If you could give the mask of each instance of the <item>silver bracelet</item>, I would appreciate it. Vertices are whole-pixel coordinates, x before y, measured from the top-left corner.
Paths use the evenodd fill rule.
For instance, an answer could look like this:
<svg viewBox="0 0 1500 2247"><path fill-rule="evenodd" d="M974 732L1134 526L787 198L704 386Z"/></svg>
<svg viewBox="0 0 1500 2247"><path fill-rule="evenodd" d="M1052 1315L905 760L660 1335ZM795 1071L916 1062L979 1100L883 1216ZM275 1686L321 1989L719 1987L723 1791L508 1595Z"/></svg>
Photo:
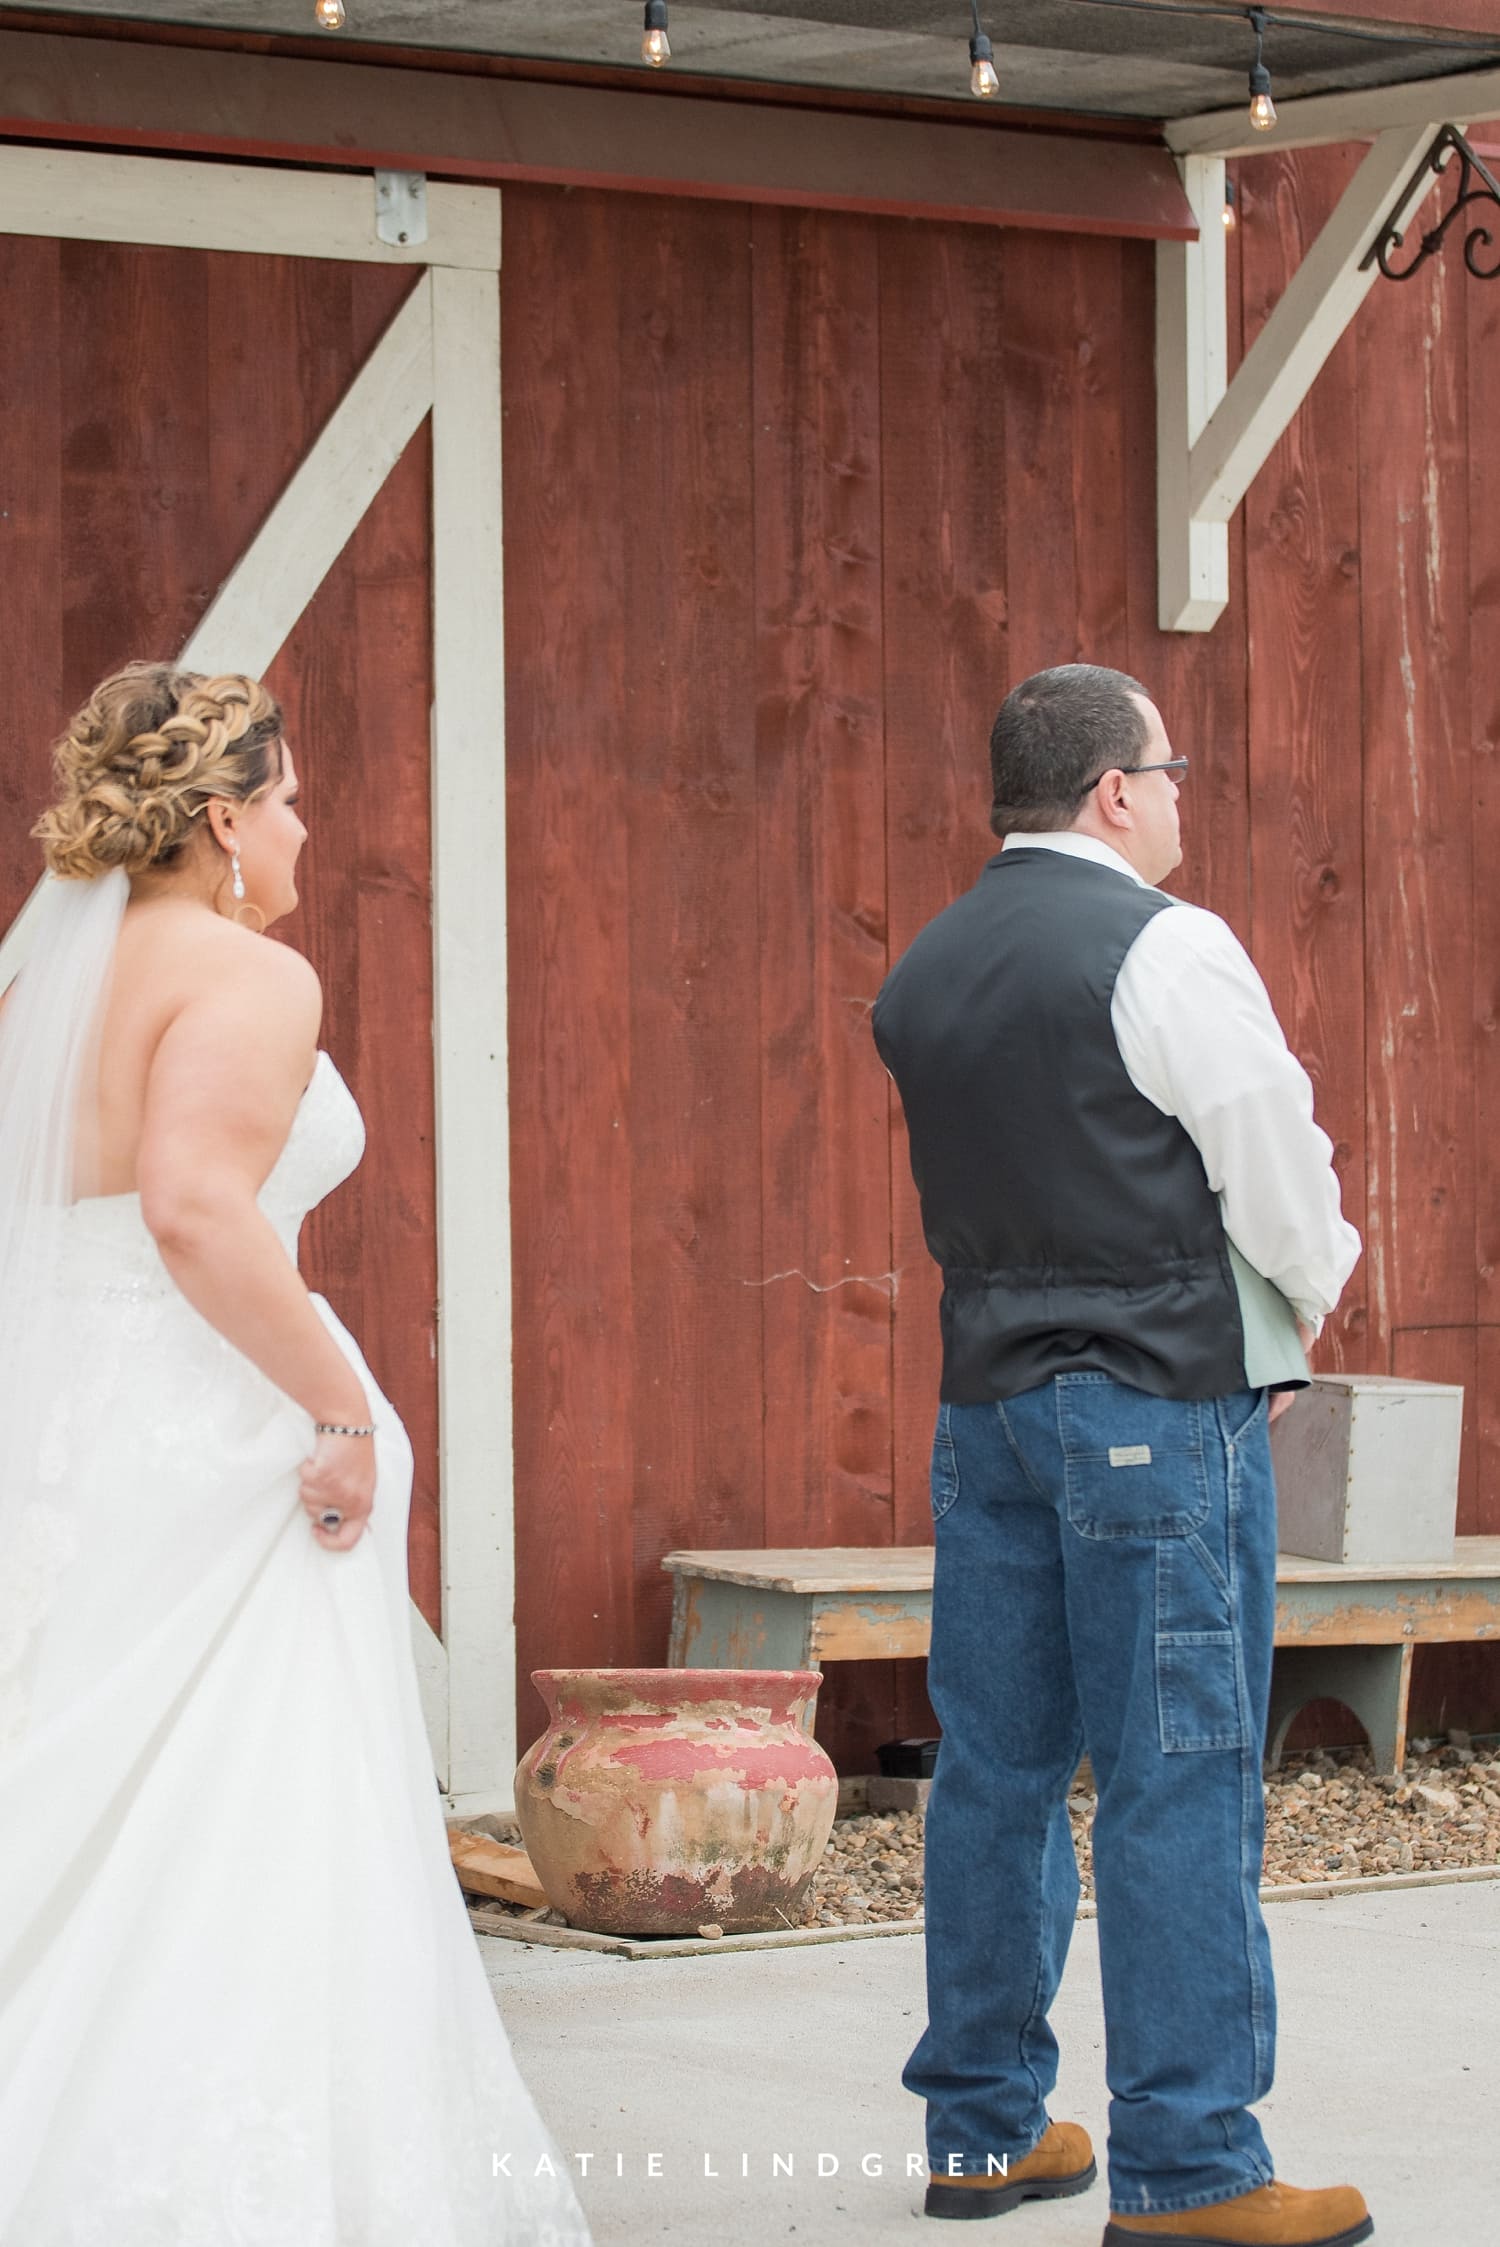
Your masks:
<svg viewBox="0 0 1500 2247"><path fill-rule="evenodd" d="M377 1433L374 1425L360 1426L330 1423L315 1422L315 1434L354 1437L372 1437Z"/></svg>

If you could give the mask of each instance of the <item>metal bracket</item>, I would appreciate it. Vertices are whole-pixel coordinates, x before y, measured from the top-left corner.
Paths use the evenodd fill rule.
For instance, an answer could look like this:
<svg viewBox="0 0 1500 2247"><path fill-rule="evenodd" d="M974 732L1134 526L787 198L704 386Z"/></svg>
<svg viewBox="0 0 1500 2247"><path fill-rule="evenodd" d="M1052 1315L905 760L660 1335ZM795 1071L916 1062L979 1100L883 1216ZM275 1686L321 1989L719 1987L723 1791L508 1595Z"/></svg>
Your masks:
<svg viewBox="0 0 1500 2247"><path fill-rule="evenodd" d="M376 228L378 239L394 247L418 246L428 240L426 174L376 169L374 173Z"/></svg>
<svg viewBox="0 0 1500 2247"><path fill-rule="evenodd" d="M1448 233L1463 212L1476 204L1488 204L1500 212L1500 186L1457 127L1446 123L1437 133L1418 170L1387 215L1361 265L1361 271L1376 263L1386 279L1401 281L1411 278L1429 259L1440 254ZM1397 269L1390 260L1403 243L1402 221L1414 198L1444 173L1455 153L1459 160L1458 191L1453 205L1434 226L1423 233L1419 247L1405 266ZM1479 251L1494 248L1494 234L1483 222L1471 224L1464 238L1464 262L1471 275L1480 280L1500 278L1500 256L1487 267L1478 262Z"/></svg>

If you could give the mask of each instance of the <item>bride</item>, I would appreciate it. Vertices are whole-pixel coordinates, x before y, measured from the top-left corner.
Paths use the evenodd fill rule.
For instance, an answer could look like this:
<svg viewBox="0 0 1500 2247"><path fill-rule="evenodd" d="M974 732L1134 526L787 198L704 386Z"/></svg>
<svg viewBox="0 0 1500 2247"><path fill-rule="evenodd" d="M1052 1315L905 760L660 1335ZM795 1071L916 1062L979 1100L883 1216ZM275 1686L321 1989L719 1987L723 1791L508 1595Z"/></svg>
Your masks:
<svg viewBox="0 0 1500 2247"><path fill-rule="evenodd" d="M56 800L36 828L50 869L27 962L0 1013L0 2243L26 2247L588 2247L567 2169L515 2071L450 1865L410 1652L406 1562L411 1449L353 1340L296 1271L300 1222L358 1163L364 1127L319 1039L320 985L305 959L258 933L294 908L301 846L297 772L275 702L258 682L137 663L100 685L56 749Z"/></svg>

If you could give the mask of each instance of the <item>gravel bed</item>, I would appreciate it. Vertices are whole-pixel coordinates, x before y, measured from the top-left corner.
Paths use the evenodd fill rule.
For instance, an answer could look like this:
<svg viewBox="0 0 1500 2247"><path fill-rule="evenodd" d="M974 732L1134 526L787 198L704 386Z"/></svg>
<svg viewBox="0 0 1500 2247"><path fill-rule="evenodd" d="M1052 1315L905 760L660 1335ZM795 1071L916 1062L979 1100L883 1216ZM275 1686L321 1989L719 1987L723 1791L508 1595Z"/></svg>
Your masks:
<svg viewBox="0 0 1500 2247"><path fill-rule="evenodd" d="M1373 1774L1367 1749L1315 1752L1267 1779L1267 1837L1263 1879L1270 1886L1500 1864L1500 1746L1483 1742L1477 1750L1464 1733L1452 1733L1444 1743L1414 1743L1401 1776ZM850 1815L837 1820L800 1921L810 1926L860 1925L917 1918L923 1910L922 1856L923 1812ZM1093 1897L1091 1834L1094 1805L1092 1785L1084 1777L1068 1801L1084 1899ZM523 1913L516 1907L487 1902L481 1908L566 1925L557 1913ZM499 1835L500 1821L483 1822Z"/></svg>
<svg viewBox="0 0 1500 2247"><path fill-rule="evenodd" d="M1263 1880L1269 1887L1500 1863L1500 1752L1473 1748L1464 1734L1455 1734L1445 1743L1413 1748L1401 1777L1374 1775L1367 1750L1317 1751L1266 1780L1267 1835ZM859 1924L914 1917L922 1910L921 1860L923 1813L914 1811L884 1815L858 1815L839 1820L815 1878L807 1925ZM1091 1784L1081 1784L1068 1803L1084 1898L1093 1897L1091 1833L1095 1803Z"/></svg>

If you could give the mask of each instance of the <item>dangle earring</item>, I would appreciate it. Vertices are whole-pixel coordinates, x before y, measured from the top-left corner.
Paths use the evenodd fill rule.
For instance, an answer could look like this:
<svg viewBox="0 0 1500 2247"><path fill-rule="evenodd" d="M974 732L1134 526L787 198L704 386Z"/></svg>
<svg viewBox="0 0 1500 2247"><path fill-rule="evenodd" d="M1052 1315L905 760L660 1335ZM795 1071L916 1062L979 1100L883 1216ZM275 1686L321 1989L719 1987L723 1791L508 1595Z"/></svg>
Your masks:
<svg viewBox="0 0 1500 2247"><path fill-rule="evenodd" d="M239 853L236 846L232 855L232 894L236 900L243 900L246 894Z"/></svg>

